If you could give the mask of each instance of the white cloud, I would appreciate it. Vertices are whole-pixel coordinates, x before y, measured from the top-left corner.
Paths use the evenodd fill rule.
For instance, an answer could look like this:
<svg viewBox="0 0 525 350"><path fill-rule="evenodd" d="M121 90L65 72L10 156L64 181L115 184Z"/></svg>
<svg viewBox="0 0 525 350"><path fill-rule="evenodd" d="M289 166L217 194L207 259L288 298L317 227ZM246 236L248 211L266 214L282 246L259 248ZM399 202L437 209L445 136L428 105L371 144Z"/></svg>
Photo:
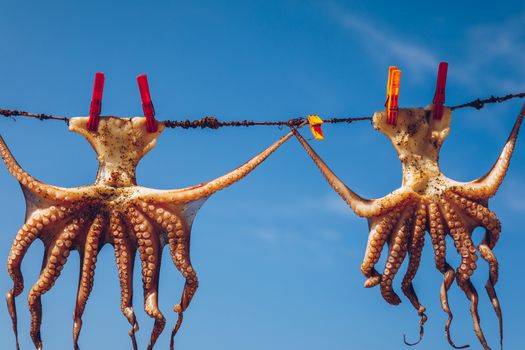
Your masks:
<svg viewBox="0 0 525 350"><path fill-rule="evenodd" d="M457 62L463 62L450 68L456 81L475 93L491 93L524 91L525 87L525 36L525 14L516 14L501 23L493 23L480 25L472 27L466 31L465 35L458 37L460 50L454 53ZM440 55L424 45L416 42L414 38L400 36L396 33L394 28L381 27L374 19L358 14L351 13L333 2L329 2L325 5L331 16L335 18L342 26L354 34L371 53L374 57L384 60L386 65L392 62L399 62L404 66L410 66L414 78L419 82L435 76Z"/></svg>

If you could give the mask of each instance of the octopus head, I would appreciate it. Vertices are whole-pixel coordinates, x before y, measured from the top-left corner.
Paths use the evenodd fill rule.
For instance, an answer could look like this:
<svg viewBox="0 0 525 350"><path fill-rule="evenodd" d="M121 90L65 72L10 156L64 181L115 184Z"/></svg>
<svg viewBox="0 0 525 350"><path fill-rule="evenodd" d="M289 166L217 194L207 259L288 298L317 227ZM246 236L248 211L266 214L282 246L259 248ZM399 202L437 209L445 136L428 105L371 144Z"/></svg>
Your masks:
<svg viewBox="0 0 525 350"><path fill-rule="evenodd" d="M450 108L444 108L442 118L438 120L432 118L432 105L425 108L402 108L398 110L397 124L393 125L387 124L386 111L376 112L373 117L373 122L374 128L387 136L393 144L401 160L411 156L422 157L432 160L437 161L440 149L442 144L449 133L452 114Z"/></svg>
<svg viewBox="0 0 525 350"><path fill-rule="evenodd" d="M136 185L135 169L143 156L155 147L157 139L165 127L162 123L158 123L158 131L149 133L146 129L146 119L141 117L131 118L101 117L97 131L90 131L87 127L89 118L85 117L70 118L69 129L80 134L86 138L92 146L97 154L97 158L99 162L99 168L97 178L97 184L102 184L116 187L120 187Z"/></svg>

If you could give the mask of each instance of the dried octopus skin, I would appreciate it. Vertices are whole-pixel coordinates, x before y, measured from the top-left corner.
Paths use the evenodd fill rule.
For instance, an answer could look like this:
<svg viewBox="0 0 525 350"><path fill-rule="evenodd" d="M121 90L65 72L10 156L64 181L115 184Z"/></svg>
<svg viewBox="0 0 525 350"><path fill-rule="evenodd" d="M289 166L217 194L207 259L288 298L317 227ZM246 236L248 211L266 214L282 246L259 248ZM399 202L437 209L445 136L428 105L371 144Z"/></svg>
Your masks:
<svg viewBox="0 0 525 350"><path fill-rule="evenodd" d="M395 209L381 218L381 220L377 223L372 225L370 232L364 259L361 266L361 272L368 278L365 282L365 287L369 288L379 284L381 280L381 276L375 268L375 266L379 260L381 252L401 214L401 209Z"/></svg>
<svg viewBox="0 0 525 350"><path fill-rule="evenodd" d="M422 305L420 303L412 283L420 264L422 252L425 242L426 216L427 216L426 205L422 202L417 209L415 217L415 222L413 226L413 230L411 236L411 242L408 250L409 260L407 271L402 282L402 291L417 311L420 318L420 331L419 340L414 343L408 343L405 338L405 343L410 346L418 344L422 340L424 333L424 325L427 319L425 314L426 308Z"/></svg>
<svg viewBox="0 0 525 350"><path fill-rule="evenodd" d="M386 237L376 232L377 228L386 223L385 215L408 205L415 205L426 210L427 214L415 215L411 218L415 223L407 244L395 258L390 249L388 261L396 262L408 252L410 256L408 271L402 283L403 292L422 316L420 326L426 319L412 284L419 265L421 252L424 244L424 232L428 231L431 237L436 267L444 275L440 293L441 306L448 315L445 331L450 345L456 348L465 348L456 346L450 337L450 327L453 317L448 301L448 291L455 279L470 300L472 317L478 338L483 347L488 348L480 326L477 310L478 297L470 279L476 268L477 250L489 266L489 277L486 288L500 323L500 334L502 329L501 310L494 287L498 277L498 263L493 251L500 235L501 225L495 214L488 209L488 199L496 193L507 172L525 112L525 104L519 114L505 146L493 167L486 175L473 182L463 183L448 178L440 171L439 160L441 146L449 134L452 115L451 109L445 108L441 119L433 119L431 105L426 108L399 108L396 125L388 123L385 111L375 113L372 119L374 128L389 138L397 153L402 166L402 187L379 199L366 199L359 196L344 184L322 160L303 137L297 131L292 130L302 146L329 183L357 215L368 218L370 233L364 260L361 269L366 278L365 287L381 284L384 297L386 286L391 283L390 268L381 276L373 267L379 259ZM451 235L462 260L457 272L446 262L446 234ZM479 226L487 228L485 238L477 248L473 245L471 237L472 231ZM386 301L397 303L397 299L386 289ZM401 218L392 221L392 225L399 225Z"/></svg>
<svg viewBox="0 0 525 350"><path fill-rule="evenodd" d="M487 243L492 250L499 239L501 231L501 224L494 213L489 209L478 203L466 198L452 192L446 193L447 198L451 199L459 208L463 212L486 228L487 232Z"/></svg>
<svg viewBox="0 0 525 350"><path fill-rule="evenodd" d="M73 317L74 321L73 331L74 345L74 350L79 350L78 341L82 325L82 317L89 297L92 291L97 257L100 248L101 236L103 232L104 222L104 215L98 214L92 222L83 245L83 249L80 250L81 260L81 269L75 309Z"/></svg>
<svg viewBox="0 0 525 350"><path fill-rule="evenodd" d="M30 333L34 344L37 349L42 349L42 344L40 332L42 313L41 296L50 290L60 275L61 271L67 260L72 246L84 223L84 219L73 219L71 223L67 225L57 239L46 260L39 278L32 288L29 293L28 300L29 309L31 316L31 326Z"/></svg>
<svg viewBox="0 0 525 350"><path fill-rule="evenodd" d="M32 177L26 172L21 167L16 161L6 144L3 138L0 135L0 155L6 165L9 172L17 179L24 189L30 192L40 198L56 202L72 202L82 200L83 195L81 189L65 189L46 184Z"/></svg>
<svg viewBox="0 0 525 350"><path fill-rule="evenodd" d="M291 132L281 138L262 152L234 170L226 174L208 182L203 183L199 185L187 188L175 190L161 190L154 193L143 195L140 199L150 202L165 202L186 203L209 197L216 192L228 187L243 178L263 162L294 134Z"/></svg>
<svg viewBox="0 0 525 350"><path fill-rule="evenodd" d="M464 292L471 304L470 308L474 324L475 333L484 349L490 349L483 332L481 328L478 307L479 298L477 292L470 279L476 267L477 256L475 247L470 237L470 233L466 230L465 225L456 211L447 201L443 200L442 205L445 215L445 219L458 252L461 256L461 263L456 275L457 283Z"/></svg>
<svg viewBox="0 0 525 350"><path fill-rule="evenodd" d="M415 193L402 191L395 191L383 198L371 200L362 198L346 186L326 164L301 135L298 131L292 128L294 135L320 170L327 181L351 208L358 216L369 218L382 215L401 202L410 202L418 197Z"/></svg>
<svg viewBox="0 0 525 350"><path fill-rule="evenodd" d="M23 282L20 266L25 253L32 242L39 237L44 241L46 251L42 271L46 279L43 285L40 280L31 295L31 308L33 316L32 337L36 343L40 343L39 325L40 321L40 295L51 288L62 266L57 267L53 275L49 274L48 259L54 259L53 254L57 249L63 249L64 241L56 239L65 225L72 220L85 220L85 227L67 249L78 249L82 261L74 315L73 344L75 350L79 350L79 338L83 313L94 282L94 270L98 251L107 243L112 244L114 248L121 292L121 311L131 325L130 335L133 348L137 349L135 333L139 330L132 304L134 263L137 247L141 258L146 313L156 320L148 348L152 349L166 322L158 306L158 283L162 249L167 239L175 263L181 251L185 258L178 267L183 272L186 282L180 307L175 309L179 315L177 330L182 320L182 310L186 310L198 286L196 274L189 271L189 237L192 222L200 207L209 196L243 178L270 156L273 152L292 136L291 132L243 165L227 174L207 183L179 190L158 190L137 186L136 168L143 156L155 147L157 140L165 126L159 121L157 132L148 132L145 118L130 118L100 117L97 132L87 129L88 117L69 119L69 129L85 137L96 152L99 165L95 184L74 188L60 188L43 183L32 177L20 167L2 139L0 137L0 154L10 172L20 183L26 199L26 222L15 239L8 262L8 267L14 286L6 296L18 349L18 330L15 297L22 292ZM153 204L156 211L164 210L179 221L165 224L157 214L153 219L146 213ZM142 203L147 203L147 209L142 208ZM183 237L177 236L184 231Z"/></svg>
<svg viewBox="0 0 525 350"><path fill-rule="evenodd" d="M503 335L503 320L501 306L495 288L499 275L499 264L492 250L499 239L501 230L501 223L492 211L478 203L454 193L447 193L447 197L453 201L457 205L460 210L479 223L485 228L485 234L483 240L477 248L481 256L489 265L489 277L486 283L485 288L490 299L499 322L500 344L502 347Z"/></svg>
<svg viewBox="0 0 525 350"><path fill-rule="evenodd" d="M525 104L521 110L511 132L505 145L497 160L489 172L481 178L454 188L456 192L467 197L477 199L487 199L495 195L501 184L508 170L522 122L525 115Z"/></svg>
<svg viewBox="0 0 525 350"><path fill-rule="evenodd" d="M429 230L433 246L435 258L435 264L437 268L443 275L443 281L440 290L440 300L443 311L447 313L448 317L445 327L445 331L447 340L452 347L458 349L468 348L468 345L461 346L457 346L453 340L450 332L453 316L448 299L448 292L456 276L455 272L446 260L446 241L445 241L447 233L444 219L439 206L437 203L432 202L428 204L428 214Z"/></svg>
<svg viewBox="0 0 525 350"><path fill-rule="evenodd" d="M162 250L160 246L160 241L148 219L138 210L134 206L129 206L127 213L127 217L134 232L137 239L138 249L142 267L142 274L144 294L144 308L147 315L155 320L148 348L148 350L152 349L156 342L158 337L162 332L165 326L165 319L158 307L158 285Z"/></svg>
<svg viewBox="0 0 525 350"><path fill-rule="evenodd" d="M135 334L139 328L133 308L132 302L133 296L133 274L135 255L136 251L134 247L131 247L125 237L125 228L120 213L113 211L110 217L109 231L114 248L119 278L121 293L121 311L132 327L129 333L132 341L133 349L137 350L137 344Z"/></svg>
<svg viewBox="0 0 525 350"><path fill-rule="evenodd" d="M383 297L389 304L398 305L401 301L398 295L394 291L392 285L394 279L406 256L408 243L412 220L413 208L407 208L405 212L403 212L390 238L389 245L389 253L382 276L380 286L381 293Z"/></svg>
<svg viewBox="0 0 525 350"><path fill-rule="evenodd" d="M183 314L190 304L192 299L196 292L198 287L198 281L197 274L191 263L189 251L189 231L185 226L182 219L167 209L144 202L140 202L140 209L152 220L158 224L167 234L168 243L172 259L176 267L181 273L186 281L180 303L175 305L173 309L178 315L178 319L172 330L170 344L170 349L174 350L174 338L181 326L183 319Z"/></svg>

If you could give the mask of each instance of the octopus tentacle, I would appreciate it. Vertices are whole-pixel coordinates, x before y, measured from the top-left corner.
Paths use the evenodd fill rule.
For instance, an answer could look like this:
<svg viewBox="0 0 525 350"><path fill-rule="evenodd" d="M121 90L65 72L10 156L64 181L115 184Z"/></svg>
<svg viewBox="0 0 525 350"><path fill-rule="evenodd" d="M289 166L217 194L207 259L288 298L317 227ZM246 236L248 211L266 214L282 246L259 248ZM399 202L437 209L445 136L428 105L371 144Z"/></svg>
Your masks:
<svg viewBox="0 0 525 350"><path fill-rule="evenodd" d="M458 284L470 301L471 314L474 324L475 332L484 349L490 349L488 345L481 327L478 309L478 294L470 279L477 267L476 262L477 260L476 249L464 224L451 204L445 200L442 200L442 207L444 208L445 218L455 245L458 252L461 256L461 264L457 272L456 279Z"/></svg>
<svg viewBox="0 0 525 350"><path fill-rule="evenodd" d="M197 274L191 263L190 256L190 240L190 233L189 229L177 215L163 208L142 202L141 208L147 216L153 220L158 224L166 231L171 255L173 261L176 267L181 273L186 280L180 303L174 306L174 310L178 315L178 319L172 330L170 345L170 349L174 350L174 338L178 331L183 321L183 314L189 306L194 295L198 287L198 281Z"/></svg>
<svg viewBox="0 0 525 350"><path fill-rule="evenodd" d="M363 198L354 192L343 183L318 155L309 144L301 135L298 131L292 128L292 131L307 153L312 159L328 182L358 216L367 217L379 216L386 212L399 203L405 201L409 201L418 195L409 191L395 191L380 199L376 199L372 200Z"/></svg>
<svg viewBox="0 0 525 350"><path fill-rule="evenodd" d="M478 247L481 256L489 265L489 277L486 283L485 288L490 299L499 322L500 345L501 349L503 345L503 319L501 307L495 288L498 278L498 271L499 265L497 259L488 244L486 244L484 240Z"/></svg>
<svg viewBox="0 0 525 350"><path fill-rule="evenodd" d="M48 200L63 202L70 202L82 199L86 199L86 194L80 189L65 189L47 184L44 183L32 177L19 165L7 146L3 138L0 135L0 154L9 172L17 179L24 189L30 192L40 198Z"/></svg>
<svg viewBox="0 0 525 350"><path fill-rule="evenodd" d="M18 341L17 318L15 298L20 295L24 287L23 277L20 269L23 258L32 242L39 237L41 232L49 225L54 223L70 214L71 210L64 207L59 208L52 206L36 213L30 216L24 225L18 232L13 243L8 259L8 272L13 282L13 287L6 295L7 306L12 320L12 326L16 341L16 348L19 349Z"/></svg>
<svg viewBox="0 0 525 350"><path fill-rule="evenodd" d="M426 309L419 301L412 282L417 272L421 260L421 256L425 241L426 217L427 216L425 203L420 203L416 213L415 222L411 236L411 242L408 250L409 260L407 271L402 282L402 290L417 311L420 318L420 329L419 340L413 343L407 342L404 336L404 343L410 346L418 344L422 339L424 335L424 325L427 319L427 317L425 313Z"/></svg>
<svg viewBox="0 0 525 350"><path fill-rule="evenodd" d="M374 267L379 260L382 250L395 224L399 219L401 213L399 208L395 208L390 212L380 219L380 221L376 223L371 223L371 227L365 255L361 267L361 272L368 278L365 282L365 288L370 288L380 283L381 276Z"/></svg>
<svg viewBox="0 0 525 350"><path fill-rule="evenodd" d="M92 290L96 264L100 243L101 234L103 233L104 219L102 215L98 214L95 218L90 227L87 234L86 240L80 248L81 264L81 271L80 275L75 309L73 317L74 321L73 331L74 345L75 350L79 350L78 341L79 336L82 326L82 317L87 301Z"/></svg>
<svg viewBox="0 0 525 350"><path fill-rule="evenodd" d="M141 196L142 199L146 200L164 202L171 201L169 202L185 203L209 197L214 193L225 188L242 179L258 166L285 142L292 136L292 131L281 138L262 152L236 169L211 181L195 186L187 188L175 190L158 190L153 193Z"/></svg>
<svg viewBox="0 0 525 350"><path fill-rule="evenodd" d="M44 266L38 280L34 285L29 293L28 300L29 309L31 314L31 325L30 334L36 348L42 350L42 344L40 330L42 314L41 296L50 290L60 275L62 269L67 260L74 241L84 223L84 218L79 219L73 219L64 229L53 243L53 247L46 256Z"/></svg>
<svg viewBox="0 0 525 350"><path fill-rule="evenodd" d="M492 250L499 239L501 228L501 224L494 212L482 205L476 202L452 192L447 192L446 194L447 198L453 201L455 205L480 225L486 228L488 237L487 243Z"/></svg>
<svg viewBox="0 0 525 350"><path fill-rule="evenodd" d="M501 224L494 213L486 207L478 203L454 193L447 193L447 197L453 201L461 210L473 219L477 223L485 228L485 237L477 248L481 256L489 265L489 277L486 283L485 288L493 306L496 315L498 319L500 331L500 344L502 344L503 338L503 322L501 306L495 290L495 284L497 283L499 272L499 267L497 259L492 251L499 238L501 230Z"/></svg>
<svg viewBox="0 0 525 350"><path fill-rule="evenodd" d="M521 124L525 115L525 104L524 104L517 118L513 128L503 149L497 160L489 172L482 177L474 181L456 186L454 190L460 194L471 198L480 199L486 199L494 196L502 182L508 170L515 146Z"/></svg>
<svg viewBox="0 0 525 350"><path fill-rule="evenodd" d="M113 210L110 215L110 222L109 231L114 247L121 291L121 310L124 315L132 327L129 332L132 342L133 349L137 350L137 344L135 334L139 328L133 308L132 304L133 294L133 273L136 250L129 243L128 235L125 232L125 228L119 213Z"/></svg>
<svg viewBox="0 0 525 350"><path fill-rule="evenodd" d="M457 346L452 339L450 331L451 324L453 319L453 315L450 308L448 300L448 291L455 279L455 272L451 266L446 262L446 243L445 239L446 235L446 231L444 225L444 219L437 203L432 202L428 204L428 215L429 227L435 258L435 264L438 270L442 273L444 277L440 292L441 308L447 313L448 317L445 327L445 331L448 342L453 348L460 349L468 348L468 345Z"/></svg>
<svg viewBox="0 0 525 350"><path fill-rule="evenodd" d="M389 304L398 305L401 301L398 295L393 290L392 283L400 267L404 260L407 253L407 248L410 228L412 223L412 208L407 208L409 209L402 213L401 218L397 223L389 242L389 254L381 280L380 287L382 296Z"/></svg>
<svg viewBox="0 0 525 350"><path fill-rule="evenodd" d="M165 326L165 319L158 307L158 288L161 257L162 251L159 238L155 233L151 224L147 218L138 210L134 206L130 206L127 211L127 217L137 238L138 248L142 266L142 274L144 293L144 303L145 311L148 316L155 319L154 325L148 347L148 350L152 349L157 339L162 332Z"/></svg>
<svg viewBox="0 0 525 350"><path fill-rule="evenodd" d="M170 344L170 350L173 350L173 340L181 325L183 320L183 314L190 304L192 299L196 292L199 284L196 272L191 264L190 255L190 243L189 238L185 241L183 238L170 242L170 249L171 255L177 269L179 270L186 280L182 296L180 302L174 306L174 310L178 315L178 319L176 324L172 331L172 336Z"/></svg>

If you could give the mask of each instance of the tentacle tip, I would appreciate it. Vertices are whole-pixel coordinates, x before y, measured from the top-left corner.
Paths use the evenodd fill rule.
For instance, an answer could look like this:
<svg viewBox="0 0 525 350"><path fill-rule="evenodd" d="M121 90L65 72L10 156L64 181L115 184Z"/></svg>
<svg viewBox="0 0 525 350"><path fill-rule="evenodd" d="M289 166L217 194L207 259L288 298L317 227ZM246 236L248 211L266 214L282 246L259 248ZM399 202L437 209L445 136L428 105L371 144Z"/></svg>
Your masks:
<svg viewBox="0 0 525 350"><path fill-rule="evenodd" d="M415 342L411 343L407 341L406 334L403 334L403 341L405 345L410 346L414 346L418 344L422 341L422 335L420 335L419 340L418 340Z"/></svg>
<svg viewBox="0 0 525 350"><path fill-rule="evenodd" d="M396 306L400 304L401 304L402 301L398 295L394 294L391 297L386 300L389 304Z"/></svg>
<svg viewBox="0 0 525 350"><path fill-rule="evenodd" d="M177 304L173 306L173 311L177 313L177 314L181 314L182 312L182 306L179 304Z"/></svg>
<svg viewBox="0 0 525 350"><path fill-rule="evenodd" d="M456 349L465 349L470 347L470 345L466 344L467 345L459 346L452 346Z"/></svg>
<svg viewBox="0 0 525 350"><path fill-rule="evenodd" d="M450 339L448 339L448 341L451 347L453 347L455 349L465 349L470 347L470 345L468 344L463 345L459 346L455 345L455 343Z"/></svg>
<svg viewBox="0 0 525 350"><path fill-rule="evenodd" d="M370 288L374 287L380 283L381 281L381 276L374 276L367 278L367 279L364 284L364 288Z"/></svg>

